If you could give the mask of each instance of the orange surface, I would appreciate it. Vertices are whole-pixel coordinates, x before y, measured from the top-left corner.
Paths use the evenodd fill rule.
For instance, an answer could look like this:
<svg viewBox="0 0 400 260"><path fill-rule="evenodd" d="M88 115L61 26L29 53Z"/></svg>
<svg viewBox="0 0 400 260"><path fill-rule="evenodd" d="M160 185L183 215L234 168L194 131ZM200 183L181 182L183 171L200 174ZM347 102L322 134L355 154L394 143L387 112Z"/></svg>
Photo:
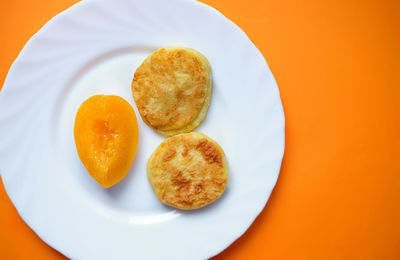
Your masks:
<svg viewBox="0 0 400 260"><path fill-rule="evenodd" d="M326 1L312 0L307 1L207 0L205 2L218 9L242 28L265 56L278 83L286 116L286 150L278 183L265 209L246 233L231 246L214 259L400 259L400 37L400 4L398 0L365 1L330 0ZM1 42L0 77L3 82L9 67L27 40L49 19L75 2L71 0L2 0L0 4L0 24ZM0 259L62 259L61 255L49 247L37 237L21 219L2 188L0 192Z"/></svg>

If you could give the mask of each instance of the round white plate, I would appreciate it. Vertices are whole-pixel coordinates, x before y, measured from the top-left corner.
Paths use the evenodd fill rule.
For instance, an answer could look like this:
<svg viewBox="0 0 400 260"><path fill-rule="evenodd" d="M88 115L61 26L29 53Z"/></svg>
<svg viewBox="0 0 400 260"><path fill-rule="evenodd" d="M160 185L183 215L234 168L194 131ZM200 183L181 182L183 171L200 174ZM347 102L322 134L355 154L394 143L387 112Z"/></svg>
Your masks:
<svg viewBox="0 0 400 260"><path fill-rule="evenodd" d="M203 259L215 256L243 234L264 207L277 180L284 150L284 115L276 83L262 55L242 31L219 12L199 2L179 0L95 0L87 0L79 3L55 17L33 36L11 67L0 95L0 171L7 193L23 219L44 241L68 257L76 259ZM194 48L204 54L210 61L213 75L213 92L211 104L206 119L196 131L204 133L219 142L226 153L230 170L230 179L224 195L216 202L205 208L189 212L184 212L162 205L154 195L147 180L145 165L151 153L164 139L142 122L131 95L131 81L135 70L150 53L159 48L167 46L181 46ZM73 135L73 128L76 111L84 100L93 94L113 94L123 97L134 106L139 123L140 138L137 154L130 171L123 181L109 189L103 189L89 175L78 158Z"/></svg>

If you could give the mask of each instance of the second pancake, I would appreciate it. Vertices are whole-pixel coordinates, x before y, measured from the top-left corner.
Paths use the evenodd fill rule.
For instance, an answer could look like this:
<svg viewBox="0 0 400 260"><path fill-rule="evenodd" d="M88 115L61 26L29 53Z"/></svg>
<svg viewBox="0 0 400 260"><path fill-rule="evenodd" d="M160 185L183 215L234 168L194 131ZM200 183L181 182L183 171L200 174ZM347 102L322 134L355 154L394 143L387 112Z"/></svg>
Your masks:
<svg viewBox="0 0 400 260"><path fill-rule="evenodd" d="M205 118L211 98L211 68L206 58L200 53L192 49L179 47L169 47L160 49L151 54L141 65L136 71L132 83L132 88L133 96L142 119L151 127L160 133L166 136L170 136L191 131L197 127Z"/></svg>

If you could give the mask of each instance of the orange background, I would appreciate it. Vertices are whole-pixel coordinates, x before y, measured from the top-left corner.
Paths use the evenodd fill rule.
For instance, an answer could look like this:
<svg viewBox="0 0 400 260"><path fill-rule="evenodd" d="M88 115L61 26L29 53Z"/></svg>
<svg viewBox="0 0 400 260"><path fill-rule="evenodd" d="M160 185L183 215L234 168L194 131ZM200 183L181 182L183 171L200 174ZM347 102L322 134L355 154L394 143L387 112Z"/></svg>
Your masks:
<svg viewBox="0 0 400 260"><path fill-rule="evenodd" d="M246 233L226 250L213 259L400 259L400 0L359 1L337 0L280 1L236 0L205 0L204 2L219 10L244 30L266 58L279 86L286 117L286 149L279 180L266 207ZM1 39L0 79L3 83L8 69L28 39L51 18L77 1L73 0L0 0L0 31ZM0 184L0 259L63 259L62 255L52 249L39 239L21 219Z"/></svg>

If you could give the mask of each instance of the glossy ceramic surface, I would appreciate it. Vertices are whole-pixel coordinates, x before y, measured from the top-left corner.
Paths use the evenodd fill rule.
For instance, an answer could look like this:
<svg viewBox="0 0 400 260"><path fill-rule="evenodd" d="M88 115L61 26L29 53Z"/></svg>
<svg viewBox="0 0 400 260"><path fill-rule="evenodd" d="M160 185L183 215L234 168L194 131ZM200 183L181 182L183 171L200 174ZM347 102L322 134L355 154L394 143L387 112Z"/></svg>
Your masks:
<svg viewBox="0 0 400 260"><path fill-rule="evenodd" d="M277 85L262 55L240 29L217 11L199 2L179 0L128 1L88 0L80 3L53 18L28 42L10 69L0 96L0 172L8 194L24 221L47 243L68 257L76 259L198 259L208 258L220 252L246 231L265 205L278 177L284 149L284 117ZM164 46L181 46L193 48L203 53L211 62L213 77L213 96L206 119L196 131L204 133L220 143L226 154L230 169L230 179L224 195L212 205L196 211L184 212L163 205L155 197L147 181L145 167L150 154L164 139L142 122L131 95L130 84L135 70L152 51ZM94 94L118 94L133 105L138 119L140 133L138 150L130 172L120 183L109 189L103 189L89 175L78 158L73 136L73 127L76 111L84 100Z"/></svg>

